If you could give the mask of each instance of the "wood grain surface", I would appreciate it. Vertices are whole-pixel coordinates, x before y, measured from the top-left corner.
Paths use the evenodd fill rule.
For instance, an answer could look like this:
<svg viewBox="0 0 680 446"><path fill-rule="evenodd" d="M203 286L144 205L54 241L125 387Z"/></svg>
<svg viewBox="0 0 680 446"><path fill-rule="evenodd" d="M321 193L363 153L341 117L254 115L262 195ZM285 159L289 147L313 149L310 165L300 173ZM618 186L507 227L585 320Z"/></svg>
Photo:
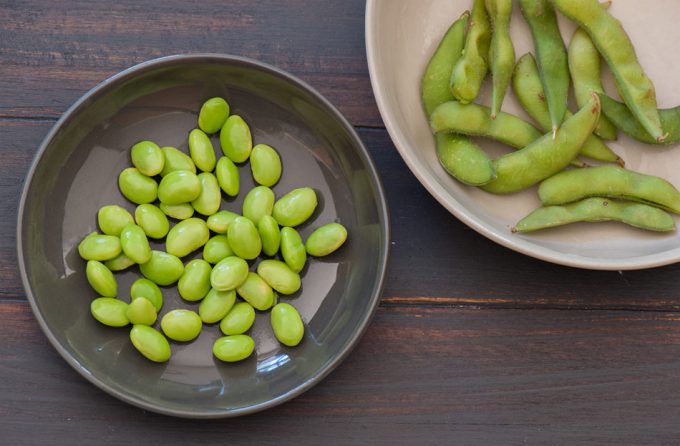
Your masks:
<svg viewBox="0 0 680 446"><path fill-rule="evenodd" d="M101 444L138 445L141 439L150 444L179 445L188 444L389 444L430 445L619 444L663 445L680 443L680 265L625 273L586 271L553 265L515 253L487 240L455 219L428 194L403 163L382 125L370 87L364 48L364 1L331 2L294 0L126 1L94 1L0 0L0 315L0 444ZM17 207L22 184L38 145L59 116L84 92L109 76L136 63L165 54L219 52L252 57L288 70L311 84L334 103L357 128L372 155L384 183L390 205L392 229L392 254L383 300L374 321L353 354L324 381L295 400L263 413L232 420L194 421L173 419L139 410L103 393L71 369L49 344L32 315L19 279L15 242Z"/></svg>

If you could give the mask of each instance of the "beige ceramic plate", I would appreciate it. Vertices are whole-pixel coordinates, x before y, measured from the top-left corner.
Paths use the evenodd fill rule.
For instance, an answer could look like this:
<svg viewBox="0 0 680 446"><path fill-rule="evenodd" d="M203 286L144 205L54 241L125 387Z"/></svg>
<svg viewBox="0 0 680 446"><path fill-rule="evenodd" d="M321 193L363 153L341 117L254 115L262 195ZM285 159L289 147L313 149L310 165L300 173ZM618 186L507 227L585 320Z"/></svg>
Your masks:
<svg viewBox="0 0 680 446"><path fill-rule="evenodd" d="M420 103L419 88L422 72L446 29L466 9L471 8L472 0L368 0L366 11L366 42L368 63L375 97L385 124L397 148L413 173L435 198L453 214L476 231L504 246L543 260L583 268L611 270L642 269L680 261L680 234L656 234L634 229L618 223L582 223L529 235L512 234L510 228L520 219L540 204L535 188L509 196L494 196L475 188L462 185L447 175L436 159L433 139ZM680 104L680 58L675 57L679 38L680 4L677 0L656 0L646 3L642 12L639 0L615 0L609 11L622 21L636 48L639 59L656 86L659 106L664 108ZM626 160L628 168L645 173L659 175L680 187L680 147L660 148L646 146L621 135L618 141L611 142L610 147ZM528 28L516 4L510 27L517 57L534 50ZM521 109L512 92L508 91L502 110L530 119ZM561 16L559 22L566 43L570 38L576 26ZM485 139L479 143L495 156L509 150ZM608 68L603 67L606 89L611 95L615 92ZM487 81L479 101L488 105L490 88Z"/></svg>

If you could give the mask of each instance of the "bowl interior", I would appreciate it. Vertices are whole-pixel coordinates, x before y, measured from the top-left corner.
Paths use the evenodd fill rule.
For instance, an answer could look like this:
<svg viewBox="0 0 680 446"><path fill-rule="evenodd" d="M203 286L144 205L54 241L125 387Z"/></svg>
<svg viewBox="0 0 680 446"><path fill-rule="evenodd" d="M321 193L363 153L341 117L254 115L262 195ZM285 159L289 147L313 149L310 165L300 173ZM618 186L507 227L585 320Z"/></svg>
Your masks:
<svg viewBox="0 0 680 446"><path fill-rule="evenodd" d="M148 409L175 415L201 417L233 415L258 410L298 394L322 378L351 348L373 313L379 299L387 252L387 227L385 205L377 178L367 153L351 128L325 100L285 74L248 60L216 56L170 57L137 66L103 83L68 111L49 136L26 184L21 220L20 252L27 289L39 321L58 350L83 375L112 394ZM218 325L204 326L199 339L187 344L172 343L173 356L167 364L154 364L141 357L128 340L129 328L108 328L95 321L89 313L89 303L96 296L85 280L85 262L78 256L77 245L84 235L97 229L96 212L102 205L119 204L134 213L135 206L123 198L117 187L117 174L129 164L129 147L145 138L188 152L187 135L196 125L198 109L205 99L222 95L250 126L254 143L268 143L277 149L283 161L283 176L273 189L278 197L295 187L310 186L316 190L320 203L313 217L299 229L303 239L321 224L337 221L348 227L349 237L343 248L328 257L309 260L303 272L302 291L278 299L295 305L306 324L306 335L298 348L283 348L272 335L268 312L258 314L250 333L256 343L256 354L241 363L224 364L214 358L211 351L213 341L220 336ZM254 186L248 163L240 166L241 192L235 199L223 199L221 208L240 212L244 194ZM174 287L163 288L165 304L158 317L175 308L197 309L198 304L182 301ZM128 301L130 284L141 275L136 266L118 275L119 297ZM219 156L219 137L211 137ZM182 260L200 257L200 250ZM164 250L164 242L151 245Z"/></svg>
<svg viewBox="0 0 680 446"><path fill-rule="evenodd" d="M494 196L477 188L465 186L449 177L439 164L434 151L434 141L420 102L420 84L423 71L446 30L457 17L472 5L471 1L430 0L426 2L415 2L408 0L369 0L367 7L366 40L369 67L376 99L385 123L396 146L412 171L435 198L451 212L478 232L509 248L549 261L574 266L598 269L631 269L655 266L680 260L680 234L657 234L634 229L617 223L577 224L529 235L512 234L510 230L521 218L540 205L535 187L510 196ZM680 101L680 93L674 73L680 72L680 59L662 56L674 53L675 39L678 35L676 23L680 16L680 3L668 0L649 3L646 15L639 15L639 1L620 0L613 3L610 10L624 25L634 44L643 67L655 83L659 106L663 108L677 105ZM675 147L660 148L647 146L622 135L618 141L607 142L609 146L625 159L628 168L645 173L661 176L680 187L680 151ZM536 53L529 30L516 3L511 22L511 34L517 59L527 52ZM502 109L529 120L509 88ZM489 140L479 140L480 144L494 157L510 150ZM574 24L559 15L559 26L567 44L576 28ZM616 96L611 73L603 63L604 88L612 95ZM478 100L486 105L490 104L490 83L488 77Z"/></svg>

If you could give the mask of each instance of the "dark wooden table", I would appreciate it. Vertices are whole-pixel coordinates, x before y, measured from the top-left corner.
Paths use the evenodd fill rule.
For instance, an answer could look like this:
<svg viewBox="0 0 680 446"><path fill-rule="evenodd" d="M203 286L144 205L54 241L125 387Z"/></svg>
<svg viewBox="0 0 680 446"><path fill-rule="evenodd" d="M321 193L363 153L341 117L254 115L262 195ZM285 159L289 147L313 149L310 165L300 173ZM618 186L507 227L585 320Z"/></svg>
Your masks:
<svg viewBox="0 0 680 446"><path fill-rule="evenodd" d="M555 266L504 249L467 228L435 202L402 162L381 122L370 87L364 48L364 1L354 0L328 2L307 0L115 1L0 0L0 393L0 445L41 444L193 444L324 445L333 444L674 444L680 443L680 265L639 272L594 272ZM83 379L60 358L40 330L25 299L16 264L15 230L18 199L23 181L38 144L63 111L83 93L107 77L138 62L164 55L199 52L231 53L259 59L289 71L307 81L338 106L358 130L379 169L390 202L393 233L391 264L381 304L373 322L353 354L321 384L289 403L259 414L236 419L203 421L175 419L140 410L107 395Z"/></svg>

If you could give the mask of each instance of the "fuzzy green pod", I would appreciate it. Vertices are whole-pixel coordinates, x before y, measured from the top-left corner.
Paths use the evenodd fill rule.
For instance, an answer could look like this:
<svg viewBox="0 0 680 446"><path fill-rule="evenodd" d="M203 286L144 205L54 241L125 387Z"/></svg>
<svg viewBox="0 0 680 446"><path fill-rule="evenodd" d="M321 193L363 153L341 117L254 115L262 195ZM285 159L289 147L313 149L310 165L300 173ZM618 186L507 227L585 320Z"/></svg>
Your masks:
<svg viewBox="0 0 680 446"><path fill-rule="evenodd" d="M262 250L266 256L274 256L279 251L281 235L279 225L273 217L269 215L265 215L258 221L257 228L262 244Z"/></svg>
<svg viewBox="0 0 680 446"><path fill-rule="evenodd" d="M174 171L186 170L196 174L196 167L190 156L179 150L173 147L167 146L161 148L165 160L163 169L160 174L163 177Z"/></svg>
<svg viewBox="0 0 680 446"><path fill-rule="evenodd" d="M602 102L602 113L608 117L611 122L629 136L639 141L647 144L662 145L671 145L680 141L680 106L672 108L658 110L663 129L667 132L667 136L663 141L659 142L647 132L634 116L625 104L617 101L605 95L601 95L600 98Z"/></svg>
<svg viewBox="0 0 680 446"><path fill-rule="evenodd" d="M135 224L129 224L122 229L120 236L121 246L124 254L136 263L141 264L145 263L150 260L151 254L151 248L145 233L141 227Z"/></svg>
<svg viewBox="0 0 680 446"><path fill-rule="evenodd" d="M215 175L218 181L220 188L229 196L234 197L238 195L240 186L240 178L238 168L230 158L223 156L218 160L215 171Z"/></svg>
<svg viewBox="0 0 680 446"><path fill-rule="evenodd" d="M271 325L276 338L283 344L290 347L297 346L301 341L304 335L304 325L300 316L296 309L292 305L285 303L279 303L271 310Z"/></svg>
<svg viewBox="0 0 680 446"><path fill-rule="evenodd" d="M161 181L158 187L158 198L162 203L170 205L176 205L193 201L198 197L201 191L201 185L197 176L192 172L184 170L169 172Z"/></svg>
<svg viewBox="0 0 680 446"><path fill-rule="evenodd" d="M282 173L282 166L280 156L274 148L265 144L258 144L253 147L250 157L250 162L252 174L255 181L262 186L273 187L279 180Z"/></svg>
<svg viewBox="0 0 680 446"><path fill-rule="evenodd" d="M148 279L160 286L168 286L178 281L184 270L184 266L181 260L177 257L171 254L165 252L153 250L151 254L151 259L147 262L140 265L140 272Z"/></svg>
<svg viewBox="0 0 680 446"><path fill-rule="evenodd" d="M96 320L105 325L113 327L122 327L127 325L130 323L126 314L127 312L128 304L125 302L118 299L107 297L100 297L92 301L90 306L91 314Z"/></svg>
<svg viewBox="0 0 680 446"><path fill-rule="evenodd" d="M132 146L131 151L131 159L133 166L139 170L143 174L150 177L160 174L165 164L165 158L161 150L158 145L151 141L140 141Z"/></svg>
<svg viewBox="0 0 680 446"><path fill-rule="evenodd" d="M226 291L235 289L243 283L247 278L249 270L247 262L239 257L231 256L222 260L213 267L210 279L212 287L220 291Z"/></svg>
<svg viewBox="0 0 680 446"><path fill-rule="evenodd" d="M275 294L272 288L256 273L250 272L247 278L240 286L236 288L236 292L247 302L252 305L255 309L262 311L266 311L274 305L275 299Z"/></svg>
<svg viewBox="0 0 680 446"><path fill-rule="evenodd" d="M261 253L262 245L257 229L252 221L245 217L238 217L230 223L227 235L229 245L235 255L247 260L252 260L258 257Z"/></svg>
<svg viewBox="0 0 680 446"><path fill-rule="evenodd" d="M235 163L240 163L244 162L248 159L252 149L252 139L250 129L244 120L238 115L230 115L224 124L220 132L220 142L223 153Z"/></svg>
<svg viewBox="0 0 680 446"><path fill-rule="evenodd" d="M229 115L230 111L230 107L226 100L220 97L213 97L204 102L199 112L198 121L199 128L204 132L208 134L213 134L218 132L222 127Z"/></svg>
<svg viewBox="0 0 680 446"><path fill-rule="evenodd" d="M512 11L512 0L485 0L486 9L489 15L493 30L489 53L489 63L492 76L492 94L491 117L493 120L500 111L508 87L511 79L513 70L515 63L515 55L513 43L510 37L509 28Z"/></svg>
<svg viewBox="0 0 680 446"><path fill-rule="evenodd" d="M287 264L278 260L270 259L259 262L257 269L257 274L270 286L276 291L281 294L288 295L292 294L299 290L301 286L301 280L299 274L290 269Z"/></svg>
<svg viewBox="0 0 680 446"><path fill-rule="evenodd" d="M161 320L161 328L165 336L175 341L186 342L193 340L199 336L202 326L202 321L196 312L184 309L175 309L165 314Z"/></svg>
<svg viewBox="0 0 680 446"><path fill-rule="evenodd" d="M198 313L203 323L211 324L222 321L230 311L234 305L236 300L236 294L235 290L221 291L212 288L201 302L199 306Z"/></svg>
<svg viewBox="0 0 680 446"><path fill-rule="evenodd" d="M200 185L200 192L197 198L191 202L192 207L200 214L208 216L215 214L219 209L221 202L221 192L216 178L212 173L204 172L197 175Z"/></svg>
<svg viewBox="0 0 680 446"><path fill-rule="evenodd" d="M189 133L188 140L189 151L192 160L198 169L205 172L211 172L214 170L216 163L216 157L214 149L209 137L201 129L194 129Z"/></svg>
<svg viewBox="0 0 680 446"><path fill-rule="evenodd" d="M222 337L216 340L213 346L213 353L215 357L224 362L237 362L248 358L254 350L255 345L253 339L246 335L235 335Z"/></svg>
<svg viewBox="0 0 680 446"><path fill-rule="evenodd" d="M79 255L85 260L92 260L103 261L115 258L120 254L122 250L119 238L115 236L98 234L93 232L88 235L79 243L78 248Z"/></svg>
<svg viewBox="0 0 680 446"><path fill-rule="evenodd" d="M307 253L313 256L318 257L329 255L343 245L346 240L348 235L345 227L338 223L329 223L314 230L307 240L305 245Z"/></svg>
<svg viewBox="0 0 680 446"><path fill-rule="evenodd" d="M87 261L86 272L87 281L91 286L100 296L113 298L117 296L118 289L116 280L113 274L105 265L98 261L94 260Z"/></svg>
<svg viewBox="0 0 680 446"><path fill-rule="evenodd" d="M171 357L171 349L168 341L159 331L151 327L144 325L134 325L130 333L130 339L133 345L143 356L152 361L160 363L165 362Z"/></svg>
<svg viewBox="0 0 680 446"><path fill-rule="evenodd" d="M158 191L158 185L154 179L144 175L135 168L126 168L119 174L118 181L119 188L124 197L133 203L140 204L150 203L156 200Z"/></svg>
<svg viewBox="0 0 680 446"><path fill-rule="evenodd" d="M135 211L135 221L143 230L147 236L156 239L160 239L166 236L169 230L169 222L166 216L161 209L152 204L143 204L138 206Z"/></svg>
<svg viewBox="0 0 680 446"><path fill-rule="evenodd" d="M127 224L134 223L134 220L131 214L123 207L116 205L107 205L100 208L97 215L98 221L98 225L102 232L107 235L119 236L121 231Z"/></svg>
<svg viewBox="0 0 680 446"><path fill-rule="evenodd" d="M463 55L455 65L450 77L450 86L453 96L462 103L469 103L476 98L488 70L488 59L491 37L491 29L485 6L484 0L474 0Z"/></svg>
<svg viewBox="0 0 680 446"><path fill-rule="evenodd" d="M251 328L255 320L255 310L248 302L238 302L233 307L222 320L220 324L220 329L223 334L228 335L236 335L244 333Z"/></svg>
<svg viewBox="0 0 680 446"><path fill-rule="evenodd" d="M168 253L178 257L183 257L200 248L209 240L209 230L205 221L199 218L192 217L178 223L170 230L166 239L166 249Z"/></svg>
<svg viewBox="0 0 680 446"><path fill-rule="evenodd" d="M211 288L210 277L212 269L209 263L201 259L194 259L185 265L183 273L178 282L177 288L180 295L184 300L191 301L198 301L204 298Z"/></svg>

